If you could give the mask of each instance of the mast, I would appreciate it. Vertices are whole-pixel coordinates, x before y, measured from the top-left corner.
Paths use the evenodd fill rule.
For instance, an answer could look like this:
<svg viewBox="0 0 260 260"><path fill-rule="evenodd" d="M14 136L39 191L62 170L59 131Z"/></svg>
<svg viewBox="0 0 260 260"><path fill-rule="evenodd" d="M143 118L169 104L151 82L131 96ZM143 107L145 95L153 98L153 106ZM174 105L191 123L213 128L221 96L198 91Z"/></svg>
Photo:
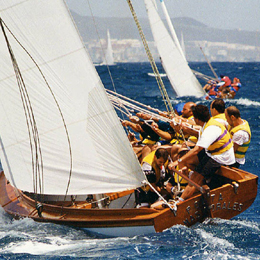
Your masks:
<svg viewBox="0 0 260 260"><path fill-rule="evenodd" d="M210 68L216 79L217 81L218 77L215 71L207 57L202 48L201 46L200 49L202 52L204 56L204 57L206 60Z"/></svg>

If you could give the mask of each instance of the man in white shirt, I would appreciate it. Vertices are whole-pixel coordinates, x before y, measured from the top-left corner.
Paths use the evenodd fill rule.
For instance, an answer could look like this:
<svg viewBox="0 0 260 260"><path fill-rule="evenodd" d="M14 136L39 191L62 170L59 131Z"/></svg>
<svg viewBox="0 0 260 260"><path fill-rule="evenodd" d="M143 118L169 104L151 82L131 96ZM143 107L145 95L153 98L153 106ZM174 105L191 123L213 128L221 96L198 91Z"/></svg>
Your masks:
<svg viewBox="0 0 260 260"><path fill-rule="evenodd" d="M225 116L225 103L223 99L217 98L211 102L210 107L211 116L216 120L223 124L227 129L229 125Z"/></svg>
<svg viewBox="0 0 260 260"><path fill-rule="evenodd" d="M231 166L238 168L241 167L239 166L245 164L245 155L249 146L251 138L251 133L249 125L247 121L243 119L241 119L240 112L235 106L230 106L225 110L225 114L228 122L230 126L229 129L234 145L234 148L236 163Z"/></svg>
<svg viewBox="0 0 260 260"><path fill-rule="evenodd" d="M206 106L202 105L198 105L193 108L193 113L196 124L201 126L202 130L197 143L195 147L186 154L179 160L174 162L169 165L169 169L171 169L179 164L179 168L183 168L185 171L185 165L190 165L192 161L198 160L198 164L195 170L196 170L192 176L192 180L196 182L201 185L204 183L208 184L212 188L214 188L215 183L211 181L214 174L222 165L231 165L235 163L235 159L233 145L230 135L225 127L221 123L210 117L209 110ZM181 196L182 200L186 199L192 196L196 189L190 185L188 185Z"/></svg>

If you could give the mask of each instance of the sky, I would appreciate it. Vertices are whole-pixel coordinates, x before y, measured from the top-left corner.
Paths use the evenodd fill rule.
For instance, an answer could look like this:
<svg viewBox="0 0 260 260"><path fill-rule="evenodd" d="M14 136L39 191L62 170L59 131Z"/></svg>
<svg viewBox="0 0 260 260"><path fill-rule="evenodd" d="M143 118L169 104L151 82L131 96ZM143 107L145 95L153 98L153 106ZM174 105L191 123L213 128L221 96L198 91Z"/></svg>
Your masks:
<svg viewBox="0 0 260 260"><path fill-rule="evenodd" d="M164 0L166 6L171 17L171 18L182 17L189 17L205 24L210 27L221 29L232 29L252 31L260 31L260 0ZM126 0L66 0L67 3L70 9L79 14L85 16L91 16L91 11L94 16L103 17L132 17ZM147 17L143 0L132 0L132 3L139 18ZM159 5L159 0L157 0L157 5Z"/></svg>

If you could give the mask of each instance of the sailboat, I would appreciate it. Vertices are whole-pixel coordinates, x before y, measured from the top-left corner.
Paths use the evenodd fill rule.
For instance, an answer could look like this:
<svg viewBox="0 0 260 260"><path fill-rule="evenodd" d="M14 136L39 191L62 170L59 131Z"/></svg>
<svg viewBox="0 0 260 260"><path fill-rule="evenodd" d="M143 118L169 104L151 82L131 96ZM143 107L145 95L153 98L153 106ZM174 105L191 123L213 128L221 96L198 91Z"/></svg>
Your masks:
<svg viewBox="0 0 260 260"><path fill-rule="evenodd" d="M201 97L205 95L205 93L202 87L190 68L181 47L173 26L170 27L172 35L172 37L166 28L158 13L156 4L155 0L144 0L149 21L152 32L154 39L161 61L162 65L177 96L192 96ZM163 7L163 10L167 12L163 1L161 1ZM168 15L166 15L166 18L170 19ZM172 25L170 21L168 24Z"/></svg>
<svg viewBox="0 0 260 260"><path fill-rule="evenodd" d="M181 203L174 208L168 207L159 209L145 208L135 208L134 190L147 182L146 178L106 93L103 85L83 44L64 0L9 0L0 2L0 61L1 65L0 78L1 115L0 142L0 154L3 170L0 174L0 206L15 219L28 217L38 222L66 225L106 235L119 236L129 236L160 232L177 224L190 226L209 217L231 218L247 209L253 202L257 193L257 176L247 172L223 167L219 173L225 180L225 185L213 190L207 191L200 186L201 193Z"/></svg>
<svg viewBox="0 0 260 260"><path fill-rule="evenodd" d="M103 62L104 65L110 65L108 66L114 65L114 61L113 52L111 41L109 30L107 30L107 46L105 56L105 58Z"/></svg>

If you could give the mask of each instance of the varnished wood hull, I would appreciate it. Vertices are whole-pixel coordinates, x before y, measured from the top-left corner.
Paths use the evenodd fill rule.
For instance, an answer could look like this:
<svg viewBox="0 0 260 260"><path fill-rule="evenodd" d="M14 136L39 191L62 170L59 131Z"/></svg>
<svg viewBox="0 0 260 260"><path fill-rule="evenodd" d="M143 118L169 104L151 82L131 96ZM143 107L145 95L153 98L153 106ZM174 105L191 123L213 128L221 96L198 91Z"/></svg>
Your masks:
<svg viewBox="0 0 260 260"><path fill-rule="evenodd" d="M35 201L21 193L10 185L3 172L0 176L0 204L6 212L16 218L28 217L40 222L48 222L58 224L67 225L92 231L108 235L123 236L128 236L156 232L161 232L166 229L178 224L189 226L202 221L209 217L216 218L230 219L247 209L253 202L257 194L257 185L258 177L252 174L239 170L232 170L224 166L219 174L225 177L230 177L228 183L216 189L210 191L205 195L199 194L179 204L175 213L168 208L158 210L154 209L94 209L83 206L78 206L74 205L61 208L61 206L41 203L41 207L37 210Z"/></svg>

